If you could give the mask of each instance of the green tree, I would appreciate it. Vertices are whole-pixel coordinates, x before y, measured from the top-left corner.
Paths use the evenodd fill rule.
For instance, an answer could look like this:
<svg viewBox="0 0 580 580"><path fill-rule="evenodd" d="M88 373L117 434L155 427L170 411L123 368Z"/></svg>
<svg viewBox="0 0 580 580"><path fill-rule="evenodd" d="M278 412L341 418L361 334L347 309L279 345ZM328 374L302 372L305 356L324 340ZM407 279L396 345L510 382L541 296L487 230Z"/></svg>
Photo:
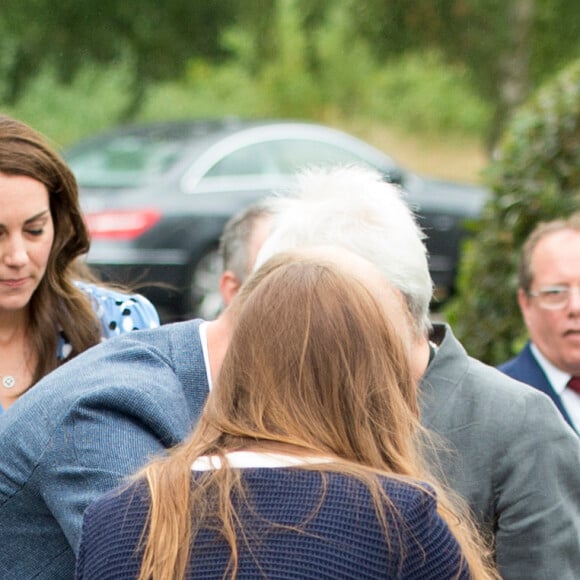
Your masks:
<svg viewBox="0 0 580 580"><path fill-rule="evenodd" d="M64 82L71 83L82 68L98 65L116 66L121 62L129 62L131 97L124 112L126 118L138 111L148 87L154 82L179 80L194 59L222 63L229 53L221 40L222 32L236 23L253 38L252 59L247 62L249 76L254 75L271 56L281 41L276 23L287 0L197 0L169 0L163 3L156 0L102 0L96 3L85 0L4 0L0 17L0 99L12 106L23 96L31 80L48 69L55 71ZM580 56L580 21L576 0L367 0L343 0L339 3L329 0L291 0L300 20L304 44L300 49L306 72L315 78L324 73L327 61L316 48L319 31L336 27L339 18L346 19L343 45L333 45L334 50L341 50L352 72L354 56L374 55L383 64L405 54L429 51L444 55L449 63L458 64L481 97L493 105L495 116L489 134L489 143L493 143L511 112L539 83L565 63ZM353 68L363 70L366 65L363 59ZM297 42L285 40L287 47ZM352 92L348 98L358 99Z"/></svg>
<svg viewBox="0 0 580 580"><path fill-rule="evenodd" d="M219 31L236 19L236 3L232 0L217 0L193 2L186 0L172 0L166 3L155 0L102 0L95 2L84 0L3 0L0 22L0 64L3 81L1 87L4 103L13 104L22 97L30 81L48 67L57 72L61 80L71 82L83 67L117 64L124 59L130 63L132 94L125 116L129 116L137 110L149 83L182 75L191 57L202 55L209 58L224 57L219 41Z"/></svg>
<svg viewBox="0 0 580 580"><path fill-rule="evenodd" d="M444 310L459 338L473 356L494 365L504 362L520 349L526 336L516 299L517 285L516 271L519 251L525 239L537 223L568 215L580 208L580 59L565 69L537 93L513 118L500 144L497 158L488 168L487 177L493 193L485 208L482 219L475 225L475 235L465 245L459 270L457 297Z"/></svg>
<svg viewBox="0 0 580 580"><path fill-rule="evenodd" d="M490 148L494 145L510 115L528 96L538 86L568 62L580 57L580 16L576 0L426 0L366 0L363 4L357 0L348 0L351 12L361 34L371 41L377 53L384 59L389 59L404 52L429 47L441 50L449 62L464 65L477 92L493 106L494 118L489 128L488 141Z"/></svg>
<svg viewBox="0 0 580 580"><path fill-rule="evenodd" d="M210 64L204 59L192 59L184 81L152 88L138 116L149 120L159 118L160 110L175 117L197 116L208 117L225 115L291 117L325 121L331 124L345 124L351 129L382 124L417 133L481 136L489 118L489 107L473 93L461 67L448 65L437 51L409 53L393 61L381 62L363 37L356 35L356 27L345 4L338 3L322 18L314 18L302 10L303 0L275 0L269 4L268 54L259 55L262 40L259 31L242 20L223 32L222 39L228 58L218 64Z"/></svg>

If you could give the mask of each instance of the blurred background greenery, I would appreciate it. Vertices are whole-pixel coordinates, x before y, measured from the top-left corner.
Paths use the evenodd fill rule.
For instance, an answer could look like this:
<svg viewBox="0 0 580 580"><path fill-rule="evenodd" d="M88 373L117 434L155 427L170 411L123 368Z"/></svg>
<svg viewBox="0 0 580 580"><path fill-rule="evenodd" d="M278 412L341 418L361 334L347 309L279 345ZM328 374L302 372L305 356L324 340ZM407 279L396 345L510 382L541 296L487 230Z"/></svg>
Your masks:
<svg viewBox="0 0 580 580"><path fill-rule="evenodd" d="M101 0L98 4L84 0L4 0L0 23L0 109L37 127L63 147L87 135L127 121L229 115L313 119L346 129L385 149L402 163L445 176L475 180L512 112L538 85L572 59L580 57L580 25L576 0L341 0L199 0L194 3L187 0Z"/></svg>
<svg viewBox="0 0 580 580"><path fill-rule="evenodd" d="M457 294L445 307L446 317L469 352L484 361L496 365L506 361L521 350L527 338L525 327L522 322L516 297L518 287L517 272L520 248L538 222L556 219L580 210L580 60L569 65L545 85L513 115L499 143L494 158L486 168L486 182L491 190L491 196L479 220L472 224L473 236L464 243L457 282Z"/></svg>

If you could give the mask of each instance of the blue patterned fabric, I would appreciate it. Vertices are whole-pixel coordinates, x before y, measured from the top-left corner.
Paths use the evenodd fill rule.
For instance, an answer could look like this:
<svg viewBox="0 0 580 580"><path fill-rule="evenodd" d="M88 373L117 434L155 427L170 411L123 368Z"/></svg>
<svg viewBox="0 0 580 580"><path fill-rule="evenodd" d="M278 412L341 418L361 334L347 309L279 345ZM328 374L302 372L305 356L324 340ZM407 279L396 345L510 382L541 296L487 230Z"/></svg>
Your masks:
<svg viewBox="0 0 580 580"><path fill-rule="evenodd" d="M237 506L251 550L240 540L238 578L316 579L431 579L470 578L462 562L458 543L436 511L436 500L423 489L384 478L383 486L395 510L387 513L389 542L385 538L368 488L352 476L336 473L326 473L326 492L319 472L295 468L251 468L243 470L243 481L251 501L250 506L238 501ZM85 515L77 565L77 579L127 580L137 578L142 552L137 551L148 508L146 484L140 483L121 493L113 491L91 505ZM223 579L230 554L228 545L209 525L196 525L194 514L193 526L199 528L193 547L188 578Z"/></svg>
<svg viewBox="0 0 580 580"><path fill-rule="evenodd" d="M94 311L101 322L102 336L106 339L135 330L147 329L158 327L160 323L157 311L149 300L138 294L129 294L83 282L76 282L76 285L90 298ZM71 351L71 347L65 336L61 333L58 340L57 356L60 361L67 358Z"/></svg>

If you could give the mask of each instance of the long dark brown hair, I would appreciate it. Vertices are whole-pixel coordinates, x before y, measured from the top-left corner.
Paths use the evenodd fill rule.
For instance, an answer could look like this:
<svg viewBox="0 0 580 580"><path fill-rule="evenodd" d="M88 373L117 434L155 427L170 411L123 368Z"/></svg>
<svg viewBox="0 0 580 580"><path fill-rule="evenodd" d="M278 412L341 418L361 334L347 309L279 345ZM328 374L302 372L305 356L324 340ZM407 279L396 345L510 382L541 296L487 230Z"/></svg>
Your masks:
<svg viewBox="0 0 580 580"><path fill-rule="evenodd" d="M30 177L44 184L48 190L51 215L54 225L54 238L45 274L29 303L29 340L37 359L37 364L33 374L33 384L60 364L56 356L59 330L63 332L72 347L70 358L99 342L101 333L99 322L87 297L72 282L78 278L92 279L87 267L79 262L78 258L89 251L89 235L81 214L76 180L68 166L43 136L25 124L4 115L0 115L0 172L12 176L18 175Z"/></svg>
<svg viewBox="0 0 580 580"><path fill-rule="evenodd" d="M195 431L184 443L145 467L136 477L146 479L150 494L150 509L142 540L144 555L139 579L184 578L198 527L203 525L204 518L217 518L231 551L229 571L234 578L238 568L238 545L245 540L231 496L244 493L239 471L228 467L224 454L237 450L278 450L311 457L330 457L333 462L307 467L324 473L331 471L349 474L369 486L388 543L386 512L391 508L378 476L394 477L418 486L417 480L427 480L436 488L439 510L460 543L466 561L475 579L498 578L486 561L487 553L469 518L451 506L446 494L425 470L416 442L421 430L418 419L417 386L410 369L408 346L400 339L371 286L344 272L337 264L302 254L275 255L247 282L233 303L234 331L217 380ZM191 487L191 464L197 457L216 454L222 461L222 467L202 474Z"/></svg>

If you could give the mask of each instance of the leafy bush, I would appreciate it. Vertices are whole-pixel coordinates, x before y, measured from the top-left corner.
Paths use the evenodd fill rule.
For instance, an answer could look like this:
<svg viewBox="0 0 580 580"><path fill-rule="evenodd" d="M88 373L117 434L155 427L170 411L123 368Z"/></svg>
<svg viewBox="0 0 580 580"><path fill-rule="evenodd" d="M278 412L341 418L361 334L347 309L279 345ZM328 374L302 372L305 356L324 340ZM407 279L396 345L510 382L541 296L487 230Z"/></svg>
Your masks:
<svg viewBox="0 0 580 580"><path fill-rule="evenodd" d="M492 108L475 94L465 67L448 65L438 51L425 51L408 53L382 67L369 88L370 105L367 109L377 118L391 125L396 125L412 132L432 134L444 134L455 133L480 137L486 131L491 119Z"/></svg>
<svg viewBox="0 0 580 580"><path fill-rule="evenodd" d="M131 65L129 61L121 61L115 65L98 67L85 67L70 84L60 81L55 70L47 66L31 81L23 97L13 106L2 107L2 112L24 121L56 142L58 147L63 147L87 135L93 134L119 123L119 119L129 100L129 76L126 72Z"/></svg>
<svg viewBox="0 0 580 580"><path fill-rule="evenodd" d="M514 116L500 144L497 157L486 171L486 178L492 189L492 196L486 206L481 220L472 226L476 235L465 243L459 270L457 297L445 308L445 313L459 338L473 356L494 365L504 362L519 350L527 337L517 303L517 267L519 250L527 236L537 223L568 215L580 208L580 60L565 69L543 88Z"/></svg>
<svg viewBox="0 0 580 580"><path fill-rule="evenodd" d="M348 3L334 3L324 19L308 27L300 3L295 0L276 0L268 26L272 38L266 53L259 51L258 31L242 22L225 30L220 41L225 56L218 64L201 55L189 62L184 77L170 81L148 84L143 102L131 119L125 118L130 108L135 64L127 54L111 65L87 65L66 84L54 68L44 67L33 79L16 105L2 107L4 112L26 121L64 146L80 138L129 120L145 121L175 118L228 116L297 118L352 125L358 122L381 124L413 134L447 135L451 133L472 138L485 135L491 108L476 96L471 87L469 76L464 68L448 65L440 54L432 51L416 52L387 60L380 60L365 38L358 33ZM10 54L1 54L0 72L5 71ZM6 88L0 77L0 90Z"/></svg>
<svg viewBox="0 0 580 580"><path fill-rule="evenodd" d="M148 120L171 116L216 117L226 115L303 118L322 121L327 118L370 120L412 133L445 135L452 134L481 137L486 133L491 114L491 107L476 96L465 68L450 65L435 51L415 52L386 61L379 61L365 39L355 33L352 16L344 5L338 2L330 12L327 19L311 32L304 26L296 1L285 0L276 2L275 17L271 24L275 41L266 57L257 54L258 39L254 37L255 31L239 26L231 27L223 37L224 47L231 56L217 66L201 60L191 61L186 80L158 85L151 90L138 118Z"/></svg>

